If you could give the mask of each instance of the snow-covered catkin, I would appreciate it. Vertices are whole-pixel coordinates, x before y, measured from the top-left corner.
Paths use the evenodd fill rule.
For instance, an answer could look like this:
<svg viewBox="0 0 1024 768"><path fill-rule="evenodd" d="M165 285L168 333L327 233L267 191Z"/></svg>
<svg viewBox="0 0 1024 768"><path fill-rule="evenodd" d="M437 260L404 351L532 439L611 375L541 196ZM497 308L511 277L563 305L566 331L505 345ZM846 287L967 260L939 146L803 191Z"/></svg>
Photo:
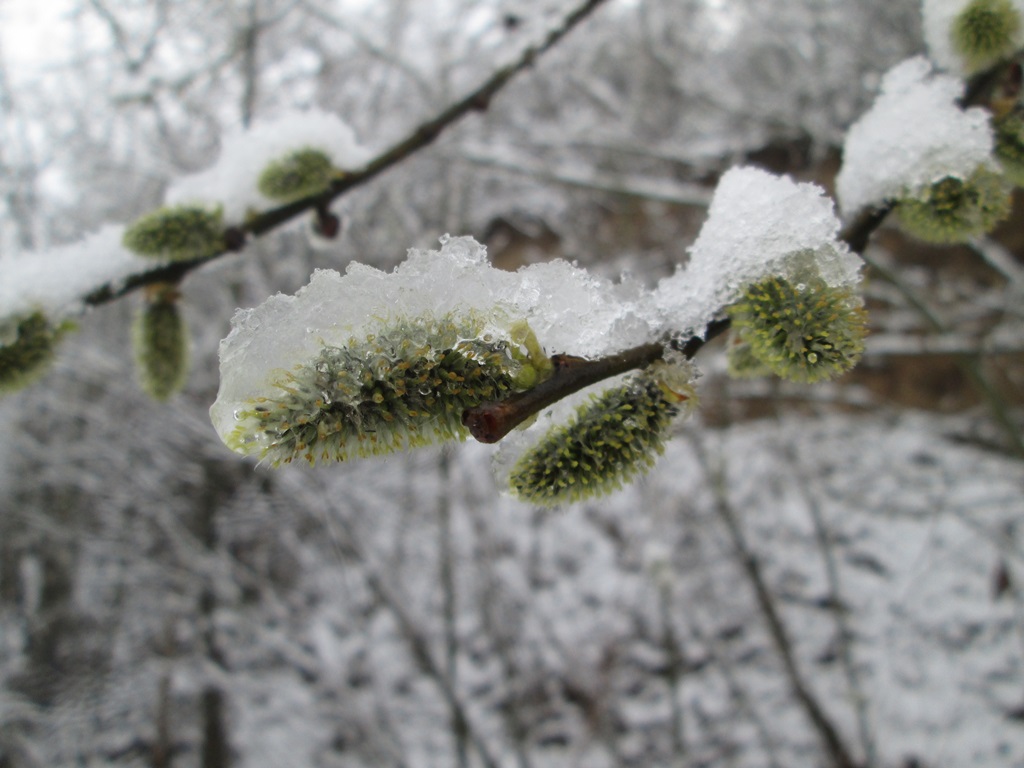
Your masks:
<svg viewBox="0 0 1024 768"><path fill-rule="evenodd" d="M861 357L866 331L866 316L860 297L850 288L829 286L817 278L794 284L783 277L772 277L748 287L740 301L728 308L733 330L743 343L749 344L749 353L782 379L810 383L833 378L851 369Z"/></svg>
<svg viewBox="0 0 1024 768"><path fill-rule="evenodd" d="M1018 11L1010 0L972 0L953 20L950 30L950 37L955 51L962 59L966 73L972 74L990 66L1014 53L1018 45L1021 28L1021 19Z"/></svg>
<svg viewBox="0 0 1024 768"><path fill-rule="evenodd" d="M225 250L223 217L221 207L209 208L197 205L180 205L160 208L139 218L126 229L123 236L123 243L126 248L141 256L181 261L212 256Z"/></svg>
<svg viewBox="0 0 1024 768"><path fill-rule="evenodd" d="M185 381L188 367L188 332L181 317L176 290L164 288L150 293L144 306L136 318L133 331L133 341L138 374L141 386L150 396L159 401L164 401L180 390Z"/></svg>
<svg viewBox="0 0 1024 768"><path fill-rule="evenodd" d="M386 454L399 450L469 436L462 422L463 410L526 388L538 379L535 370L508 339L495 336L478 317L411 318L391 323L377 333L350 340L346 346L324 346L316 358L280 375L273 387L277 394L255 398L235 413L236 425L226 442L236 452L254 454L276 466L296 459L342 461L350 458Z"/></svg>
<svg viewBox="0 0 1024 768"><path fill-rule="evenodd" d="M895 209L900 226L909 234L923 241L942 244L962 242L973 236L985 234L1010 214L1012 186L1002 175L983 165L966 179L949 176L933 184L914 196L898 201Z"/></svg>
<svg viewBox="0 0 1024 768"><path fill-rule="evenodd" d="M696 405L696 396L690 381L690 372L663 363L657 364L592 398L578 408L574 417L568 424L554 427L518 459L509 475L509 489L518 499L541 506L549 507L607 494L649 470L663 452L669 425L681 411L690 411Z"/></svg>
<svg viewBox="0 0 1024 768"><path fill-rule="evenodd" d="M335 169L329 156L321 150L307 147L293 151L285 156L268 164L259 177L258 188L261 194L273 200L288 202L325 191L340 172Z"/></svg>
<svg viewBox="0 0 1024 768"><path fill-rule="evenodd" d="M74 326L69 322L53 326L43 313L37 311L25 316L0 322L0 394L11 392L29 385L41 376L53 359L55 346L62 335Z"/></svg>

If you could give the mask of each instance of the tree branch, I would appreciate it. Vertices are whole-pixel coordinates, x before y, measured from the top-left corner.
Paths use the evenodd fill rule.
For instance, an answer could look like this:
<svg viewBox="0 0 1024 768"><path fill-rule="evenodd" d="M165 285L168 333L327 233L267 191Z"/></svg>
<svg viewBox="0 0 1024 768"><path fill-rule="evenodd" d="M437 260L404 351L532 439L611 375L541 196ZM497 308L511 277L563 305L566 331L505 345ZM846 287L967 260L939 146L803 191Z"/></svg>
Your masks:
<svg viewBox="0 0 1024 768"><path fill-rule="evenodd" d="M444 131L469 113L486 110L494 96L518 74L532 65L537 58L553 47L606 0L585 0L565 17L561 25L555 28L538 44L526 48L516 61L494 72L488 80L431 119L422 123L403 139L368 163L364 168L347 174L333 183L328 190L264 212L252 218L240 227L230 228L225 232L226 250L208 257L156 267L152 270L134 275L116 285L107 284L98 288L85 297L84 303L93 306L113 301L145 285L181 279L193 270L230 252L243 249L247 236L259 237L310 210L326 210L332 201L354 188L364 185L395 165L433 143Z"/></svg>
<svg viewBox="0 0 1024 768"><path fill-rule="evenodd" d="M530 390L515 394L503 400L488 402L464 411L462 421L474 438L481 442L492 443L499 441L516 427L550 405L595 383L629 371L646 367L664 356L667 346L674 348L689 360L709 341L724 332L730 325L729 319L720 319L709 324L703 336L694 336L679 345L654 342L640 345L612 355L594 359L589 359L567 355L554 355L552 359L555 369L551 376Z"/></svg>
<svg viewBox="0 0 1024 768"><path fill-rule="evenodd" d="M728 499L723 468L711 466L708 455L702 456L715 496L715 510L727 530L736 557L752 587L757 605L761 613L793 694L821 739L822 746L835 768L857 768L857 763L839 731L806 681L797 663L789 633L776 606L773 596L762 574L760 565L754 553L749 547Z"/></svg>
<svg viewBox="0 0 1024 768"><path fill-rule="evenodd" d="M530 390L513 395L504 400L485 403L465 411L462 420L476 440L486 443L498 442L517 426L559 400L600 381L628 371L645 367L664 356L665 345L651 342L613 355L592 360L562 355L553 356L556 373ZM839 233L839 239L847 243L851 250L859 254L863 252L871 236L892 210L892 204L863 211ZM712 321L702 335L696 335L675 349L691 360L707 342L725 332L731 326L728 317Z"/></svg>

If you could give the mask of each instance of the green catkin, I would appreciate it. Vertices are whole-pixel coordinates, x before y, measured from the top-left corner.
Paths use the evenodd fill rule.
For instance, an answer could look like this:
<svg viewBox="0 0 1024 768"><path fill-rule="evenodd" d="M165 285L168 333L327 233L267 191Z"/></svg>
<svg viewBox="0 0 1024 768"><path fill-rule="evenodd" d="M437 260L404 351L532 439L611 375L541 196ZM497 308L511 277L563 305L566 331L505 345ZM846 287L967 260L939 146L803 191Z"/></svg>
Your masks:
<svg viewBox="0 0 1024 768"><path fill-rule="evenodd" d="M669 425L681 410L691 410L697 400L689 382L673 381L670 389L664 375L669 368L667 364L659 363L580 405L573 419L566 425L553 427L539 442L519 458L509 474L510 491L519 499L539 506L550 507L607 494L649 470L663 452ZM678 374L670 374L669 378L681 379Z"/></svg>
<svg viewBox="0 0 1024 768"><path fill-rule="evenodd" d="M766 364L756 357L750 344L742 339L738 333L730 333L727 349L727 356L728 372L731 377L739 379L750 379L768 376L772 374L772 369Z"/></svg>
<svg viewBox="0 0 1024 768"><path fill-rule="evenodd" d="M1020 15L1009 0L973 0L955 18L950 29L950 37L954 50L962 57L968 75L987 68L1016 51L1021 24Z"/></svg>
<svg viewBox="0 0 1024 768"><path fill-rule="evenodd" d="M311 463L387 454L440 441L465 439L469 434L462 422L463 410L522 390L538 379L528 358L506 340L484 332L484 321L474 318L403 319L366 338L352 339L345 347L325 346L314 360L281 374L275 383L276 394L252 400L235 414L238 423L227 439L228 446L241 453L254 454L275 466L301 458Z"/></svg>
<svg viewBox="0 0 1024 768"><path fill-rule="evenodd" d="M70 323L64 323L56 327L52 326L42 312L35 312L29 315L0 323L0 395L18 390L32 383L42 375L53 360L55 347L61 336L74 326Z"/></svg>
<svg viewBox="0 0 1024 768"><path fill-rule="evenodd" d="M861 357L866 331L866 315L860 298L850 288L830 287L818 278L795 284L782 277L773 277L748 287L740 301L727 309L734 329L742 343L749 345L749 353L779 377L796 382L809 383L833 378L851 369Z"/></svg>
<svg viewBox="0 0 1024 768"><path fill-rule="evenodd" d="M188 334L182 319L175 293L162 293L148 301L136 319L133 331L133 339L138 375L143 390L157 401L165 401L180 390L185 382L188 366Z"/></svg>
<svg viewBox="0 0 1024 768"><path fill-rule="evenodd" d="M334 167L329 156L321 150L310 148L304 148L292 152L280 159L271 162L262 172L258 181L258 189L265 197L283 202L290 202L326 190L339 173Z"/></svg>
<svg viewBox="0 0 1024 768"><path fill-rule="evenodd" d="M1024 185L1024 119L1019 113L1012 112L993 120L995 143L994 153L999 162L1007 179L1015 185L1020 186Z"/></svg>
<svg viewBox="0 0 1024 768"><path fill-rule="evenodd" d="M213 256L225 250L224 231L221 207L211 209L199 206L183 205L161 208L139 218L126 229L123 236L123 243L126 248L141 256L181 261Z"/></svg>
<svg viewBox="0 0 1024 768"><path fill-rule="evenodd" d="M967 180L949 176L933 184L914 197L898 201L896 211L901 227L912 236L927 242L942 244L962 242L973 236L985 234L1010 214L1012 186L1002 175L986 167L979 167Z"/></svg>

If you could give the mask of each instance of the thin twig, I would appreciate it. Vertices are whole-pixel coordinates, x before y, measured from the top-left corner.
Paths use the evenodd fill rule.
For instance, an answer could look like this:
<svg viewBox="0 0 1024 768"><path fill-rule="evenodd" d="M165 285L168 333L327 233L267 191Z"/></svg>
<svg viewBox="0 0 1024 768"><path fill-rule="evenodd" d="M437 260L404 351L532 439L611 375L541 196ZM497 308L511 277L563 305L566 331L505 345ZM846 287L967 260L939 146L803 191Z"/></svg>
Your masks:
<svg viewBox="0 0 1024 768"><path fill-rule="evenodd" d="M798 481L795 485L799 488L805 500L814 531L815 539L824 564L829 593L829 605L836 624L838 655L846 682L864 755L864 766L874 766L876 758L876 744L869 722L868 703L855 662L852 645L853 630L850 624L847 607L842 598L842 587L832 539L829 533L817 494L812 493L813 480L803 472L804 466L792 443L787 443L784 449Z"/></svg>
<svg viewBox="0 0 1024 768"><path fill-rule="evenodd" d="M453 535L451 526L452 506L449 491L451 487L451 466L449 449L445 447L440 451L438 472L439 486L438 504L439 574L442 590L445 647L444 652L444 673L452 690L457 689L458 669L458 641L456 629L456 603ZM452 709L450 717L456 745L457 764L458 768L468 768L467 730L464 718L457 709Z"/></svg>
<svg viewBox="0 0 1024 768"><path fill-rule="evenodd" d="M537 45L527 47L516 61L494 72L488 80L432 118L422 123L403 139L373 159L363 168L349 173L333 182L328 190L264 212L253 217L240 227L227 230L224 238L229 243L234 240L238 246L207 257L162 266L132 276L117 284L107 284L96 289L83 299L86 305L99 305L115 300L144 285L171 280L179 280L193 270L243 246L245 236L259 237L308 211L325 210L332 201L353 189L362 186L407 158L430 145L447 129L469 113L486 110L493 97L517 75L531 66L537 58L553 47L606 0L585 0ZM239 233L243 238L243 243L237 243Z"/></svg>
<svg viewBox="0 0 1024 768"><path fill-rule="evenodd" d="M470 718L462 701L445 671L435 659L428 642L396 593L372 565L356 532L343 516L338 515L332 519L345 536L345 551L362 566L362 573L367 585L378 601L388 608L398 624L400 634L407 644L418 668L436 684L452 715L454 727L462 732L475 749L482 764L488 768L499 768L499 764Z"/></svg>
<svg viewBox="0 0 1024 768"><path fill-rule="evenodd" d="M532 161L520 158L515 160L488 155L482 152L469 150L462 156L470 163L479 166L496 168L538 180L630 197L667 202L672 204L706 208L710 203L712 192L706 185L695 183L677 182L665 179L640 176L624 176L596 171L582 172L565 168L554 168L537 160Z"/></svg>
<svg viewBox="0 0 1024 768"><path fill-rule="evenodd" d="M401 602L379 575L364 561L366 582L377 599L387 606L399 624L401 634L408 644L418 667L435 682L453 715L454 725L471 741L483 764L489 768L499 768L499 764L476 729L472 725L461 699L451 685L444 672L434 659L427 641L405 609Z"/></svg>
<svg viewBox="0 0 1024 768"><path fill-rule="evenodd" d="M502 670L505 691L503 703L499 708L519 768L533 768L527 746L529 731L527 719L520 710L522 706L523 673L515 657L515 652L521 650L518 636L522 625L511 618L513 613L506 610L502 592L506 588L496 571L496 542L488 526L493 518L486 506L473 498L466 498L462 501L469 512L469 521L476 537L481 543L473 548L474 564L479 573L476 581L482 581L476 598L479 602L480 620ZM525 571L525 564L520 563Z"/></svg>
<svg viewBox="0 0 1024 768"><path fill-rule="evenodd" d="M476 440L486 443L498 442L520 424L554 403L595 383L632 370L643 368L664 357L667 346L674 348L689 360L709 341L724 332L730 325L728 318L711 322L703 336L694 336L681 344L650 343L637 346L609 356L593 359L558 354L552 357L555 369L551 376L530 390L512 395L504 400L488 402L466 410L461 420Z"/></svg>
<svg viewBox="0 0 1024 768"><path fill-rule="evenodd" d="M821 739L823 747L836 768L859 768L843 738L806 682L796 660L789 634L761 571L760 565L755 555L746 543L746 539L728 501L724 473L720 467L712 467L707 456L703 458L715 497L715 510L727 530L738 561L752 587L758 607L765 621L772 642L781 661L792 692Z"/></svg>
<svg viewBox="0 0 1024 768"><path fill-rule="evenodd" d="M722 676L730 695L742 713L746 714L757 733L765 753L768 768L782 768L779 758L776 737L756 708L750 697L739 681L740 676L734 668L734 664L728 653L720 652L717 647L719 644L706 636L694 618L693 611L683 611L689 632L701 647L708 660L713 664L713 668Z"/></svg>
<svg viewBox="0 0 1024 768"><path fill-rule="evenodd" d="M465 410L461 419L476 440L486 443L496 443L517 426L546 407L592 384L634 369L645 367L664 356L664 344L649 343L612 355L591 360L568 355L553 355L554 372L550 377L531 389L511 396L504 400L490 402Z"/></svg>
<svg viewBox="0 0 1024 768"><path fill-rule="evenodd" d="M685 672L686 659L681 648L681 639L677 637L672 624L672 599L671 582L662 578L657 585L659 614L662 625L661 645L666 655L666 674L669 691L670 717L670 732L673 756L681 763L684 761L687 750L685 735L685 727L684 714L681 701L682 697L682 679Z"/></svg>

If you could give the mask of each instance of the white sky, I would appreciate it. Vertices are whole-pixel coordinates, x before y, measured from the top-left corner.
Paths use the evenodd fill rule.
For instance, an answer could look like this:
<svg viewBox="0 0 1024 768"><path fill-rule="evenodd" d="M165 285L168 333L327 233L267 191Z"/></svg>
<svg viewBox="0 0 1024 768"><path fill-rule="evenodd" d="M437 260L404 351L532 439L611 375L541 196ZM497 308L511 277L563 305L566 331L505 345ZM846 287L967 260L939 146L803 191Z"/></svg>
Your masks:
<svg viewBox="0 0 1024 768"><path fill-rule="evenodd" d="M73 0L0 0L0 48L3 64L11 71L15 72L37 64L42 60L58 58L61 51L66 50L70 32L67 16L73 6Z"/></svg>

